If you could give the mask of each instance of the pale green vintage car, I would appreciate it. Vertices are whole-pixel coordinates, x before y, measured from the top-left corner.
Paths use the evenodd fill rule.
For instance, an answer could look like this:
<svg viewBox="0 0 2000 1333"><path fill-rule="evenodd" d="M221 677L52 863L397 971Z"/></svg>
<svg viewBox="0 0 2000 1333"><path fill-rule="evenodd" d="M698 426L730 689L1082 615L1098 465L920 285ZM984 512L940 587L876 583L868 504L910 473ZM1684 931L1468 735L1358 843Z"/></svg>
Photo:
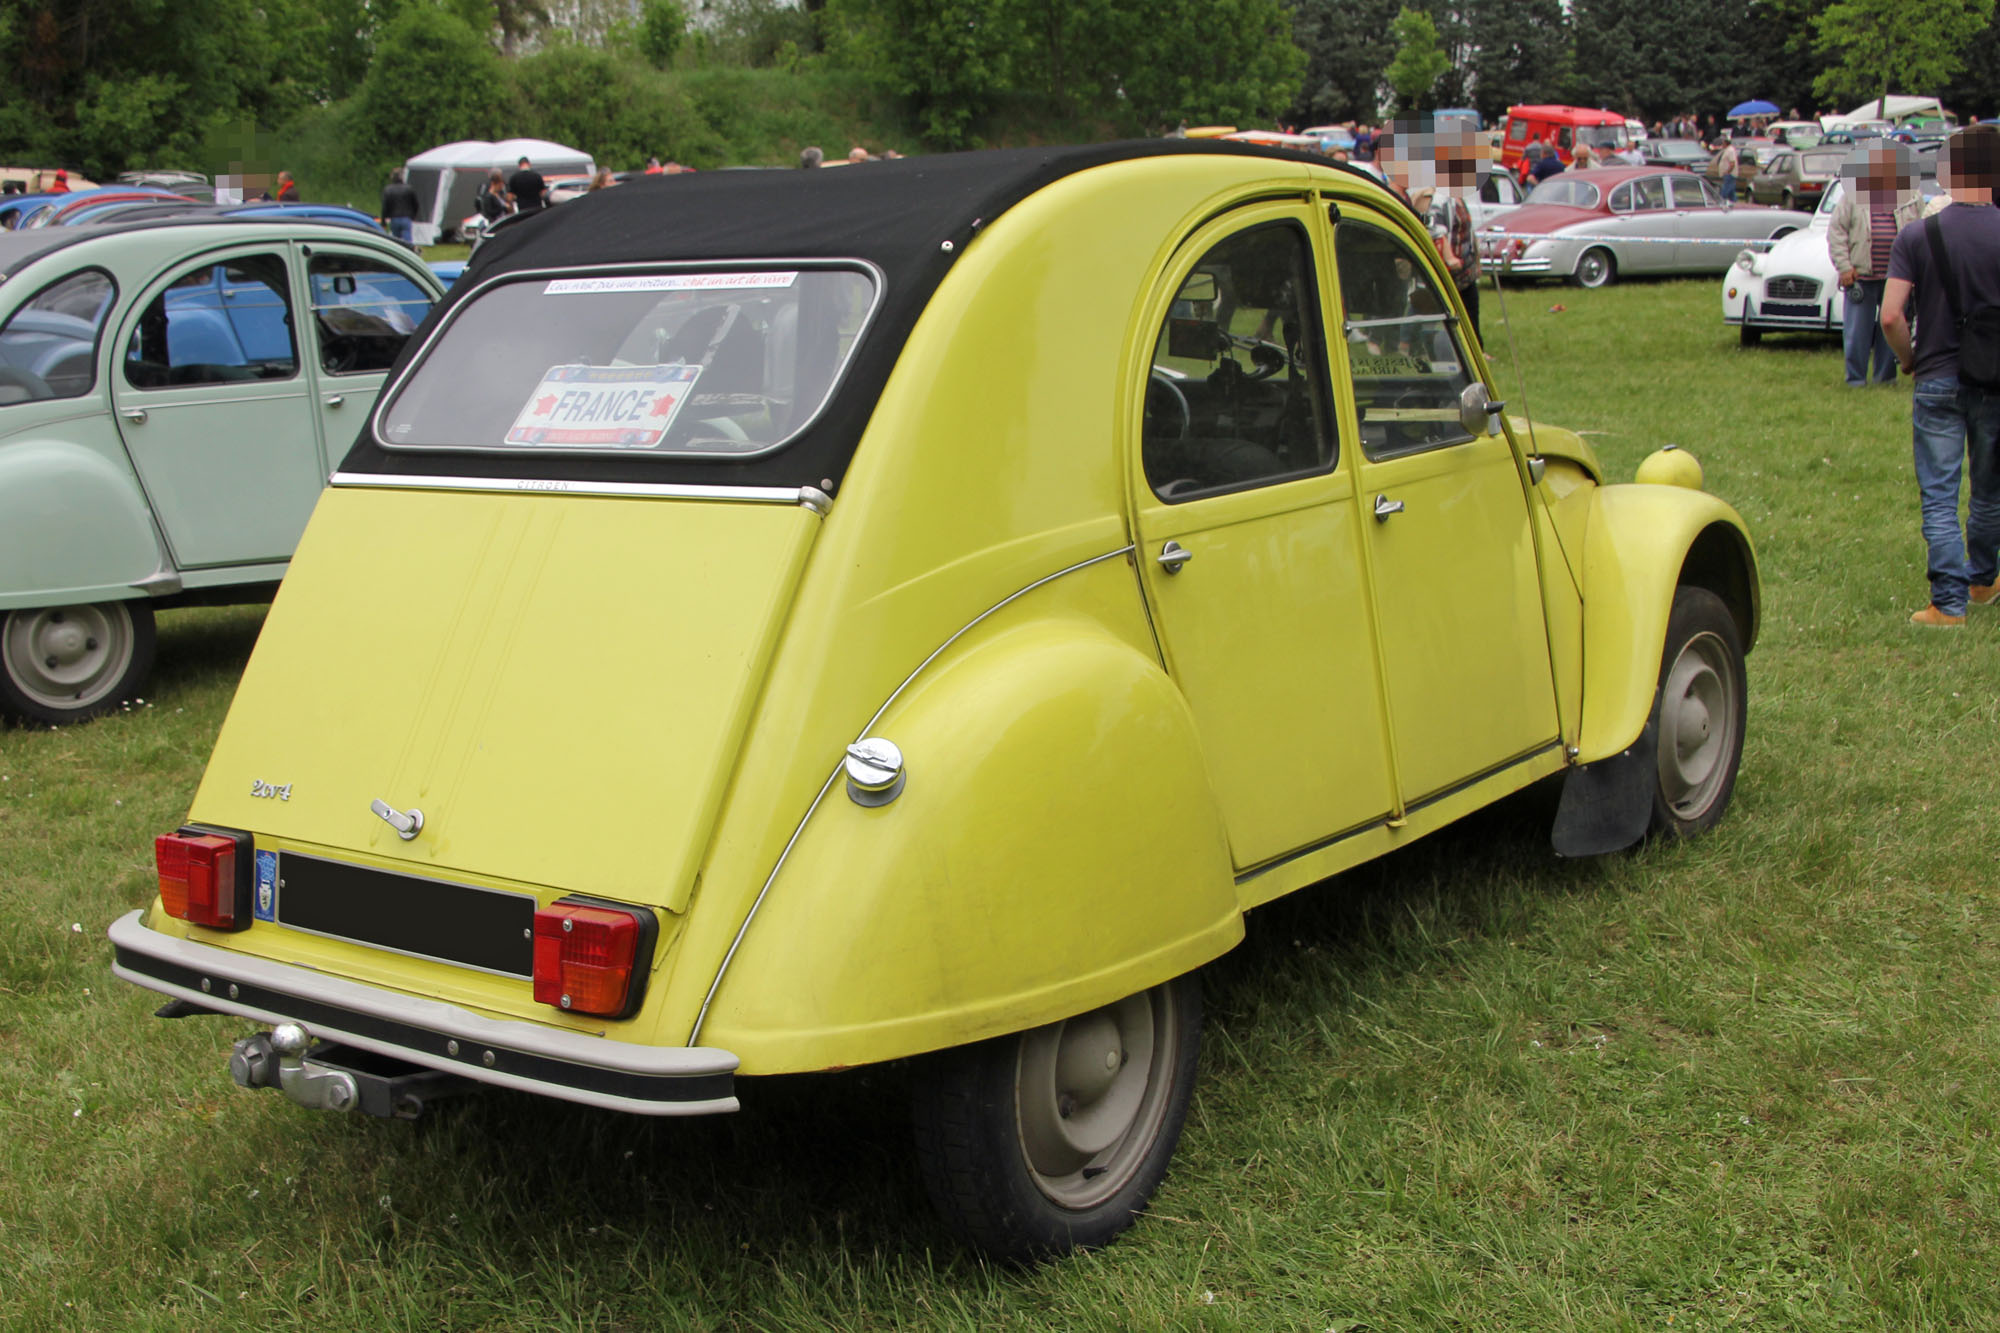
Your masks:
<svg viewBox="0 0 2000 1333"><path fill-rule="evenodd" d="M156 607L264 601L273 593L324 484L376 399L387 371L442 290L409 251L354 227L298 221L194 219L0 233L0 713L57 724L103 712L138 693L153 660Z"/></svg>

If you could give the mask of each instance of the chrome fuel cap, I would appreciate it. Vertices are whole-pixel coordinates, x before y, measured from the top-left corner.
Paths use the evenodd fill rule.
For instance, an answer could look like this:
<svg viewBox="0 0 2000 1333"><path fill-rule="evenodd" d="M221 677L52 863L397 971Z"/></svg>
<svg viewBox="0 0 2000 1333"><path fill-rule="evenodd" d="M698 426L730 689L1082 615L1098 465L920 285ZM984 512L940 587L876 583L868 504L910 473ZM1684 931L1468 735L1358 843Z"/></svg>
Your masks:
<svg viewBox="0 0 2000 1333"><path fill-rule="evenodd" d="M843 764L849 798L863 806L882 806L894 800L902 793L906 776L902 753L894 743L880 737L868 737L848 746Z"/></svg>

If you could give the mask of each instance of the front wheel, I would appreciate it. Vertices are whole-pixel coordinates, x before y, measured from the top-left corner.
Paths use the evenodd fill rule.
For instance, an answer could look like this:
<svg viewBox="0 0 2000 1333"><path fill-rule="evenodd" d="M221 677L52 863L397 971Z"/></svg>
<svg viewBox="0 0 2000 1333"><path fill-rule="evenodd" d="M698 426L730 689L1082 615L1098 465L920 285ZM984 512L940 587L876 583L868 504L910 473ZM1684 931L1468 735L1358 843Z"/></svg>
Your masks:
<svg viewBox="0 0 2000 1333"><path fill-rule="evenodd" d="M1653 715L1657 724L1657 781L1651 827L1656 834L1685 838L1706 830L1719 821L1729 802L1740 765L1747 712L1747 693L1743 651L1736 622L1721 599L1704 588L1682 587L1675 590Z"/></svg>
<svg viewBox="0 0 2000 1333"><path fill-rule="evenodd" d="M113 708L138 690L152 664L155 646L155 622L151 606L141 601L121 601L96 604L11 611L0 617L0 710L33 721L60 724L82 720Z"/></svg>
<svg viewBox="0 0 2000 1333"><path fill-rule="evenodd" d="M1615 259L1609 251L1602 248L1591 248L1580 257L1575 273L1575 280L1580 286L1590 289L1601 288L1610 284L1615 279L1616 267Z"/></svg>
<svg viewBox="0 0 2000 1333"><path fill-rule="evenodd" d="M918 1162L932 1201L946 1221L977 1248L993 1257L1010 1261L1105 1245L1133 1222L1164 1175L1192 1101L1202 1014L1198 982L1186 975L1094 1011L1025 1032L942 1053L920 1064L914 1076L913 1111Z"/></svg>
<svg viewBox="0 0 2000 1333"><path fill-rule="evenodd" d="M1763 334L1763 330L1752 326L1747 323L1739 326L1739 342L1742 347L1752 347L1760 344Z"/></svg>

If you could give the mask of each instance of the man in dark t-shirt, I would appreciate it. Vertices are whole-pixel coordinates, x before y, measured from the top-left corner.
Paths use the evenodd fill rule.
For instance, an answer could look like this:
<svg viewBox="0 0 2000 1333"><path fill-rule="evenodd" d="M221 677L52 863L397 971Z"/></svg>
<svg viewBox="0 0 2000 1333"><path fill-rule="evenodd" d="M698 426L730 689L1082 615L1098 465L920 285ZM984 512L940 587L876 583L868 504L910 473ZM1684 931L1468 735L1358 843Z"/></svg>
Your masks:
<svg viewBox="0 0 2000 1333"><path fill-rule="evenodd" d="M382 218L391 236L406 245L413 245L413 225L420 208L417 194L406 182L405 170L399 167L392 171L390 181L383 189L380 204Z"/></svg>
<svg viewBox="0 0 2000 1333"><path fill-rule="evenodd" d="M1959 332L1945 284L1955 279L1961 311L1968 315L1984 306L2000 307L2000 213L1993 204L1993 187L2000 178L2000 128L1979 124L1955 134L1943 148L1952 203L1936 216L1951 274L1936 265L1924 219L1909 223L1898 234L1891 251L1881 317L1882 328L1903 372L1914 377L1913 428L1915 470L1920 492L1922 527L1927 546L1931 602L1911 617L1912 624L1942 628L1963 626L1968 604L1987 605L2000 601L1995 579L2000 552L2000 392L1959 381ZM1956 516L1962 471L1970 475L1970 507L1963 530ZM1914 343L1908 308L1914 304Z"/></svg>
<svg viewBox="0 0 2000 1333"><path fill-rule="evenodd" d="M524 156L519 159L518 168L508 181L507 188L517 211L521 213L529 213L542 209L545 204L545 183L543 177L532 168L529 158Z"/></svg>

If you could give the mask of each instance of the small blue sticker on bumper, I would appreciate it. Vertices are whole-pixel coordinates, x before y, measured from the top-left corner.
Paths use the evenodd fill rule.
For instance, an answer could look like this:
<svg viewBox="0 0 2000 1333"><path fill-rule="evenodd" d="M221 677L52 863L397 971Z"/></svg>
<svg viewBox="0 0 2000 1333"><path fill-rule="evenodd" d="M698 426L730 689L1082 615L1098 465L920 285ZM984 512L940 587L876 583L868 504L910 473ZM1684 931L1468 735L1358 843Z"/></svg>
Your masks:
<svg viewBox="0 0 2000 1333"><path fill-rule="evenodd" d="M255 853L255 894L254 915L257 920L271 922L275 920L278 854L274 851L260 850Z"/></svg>

